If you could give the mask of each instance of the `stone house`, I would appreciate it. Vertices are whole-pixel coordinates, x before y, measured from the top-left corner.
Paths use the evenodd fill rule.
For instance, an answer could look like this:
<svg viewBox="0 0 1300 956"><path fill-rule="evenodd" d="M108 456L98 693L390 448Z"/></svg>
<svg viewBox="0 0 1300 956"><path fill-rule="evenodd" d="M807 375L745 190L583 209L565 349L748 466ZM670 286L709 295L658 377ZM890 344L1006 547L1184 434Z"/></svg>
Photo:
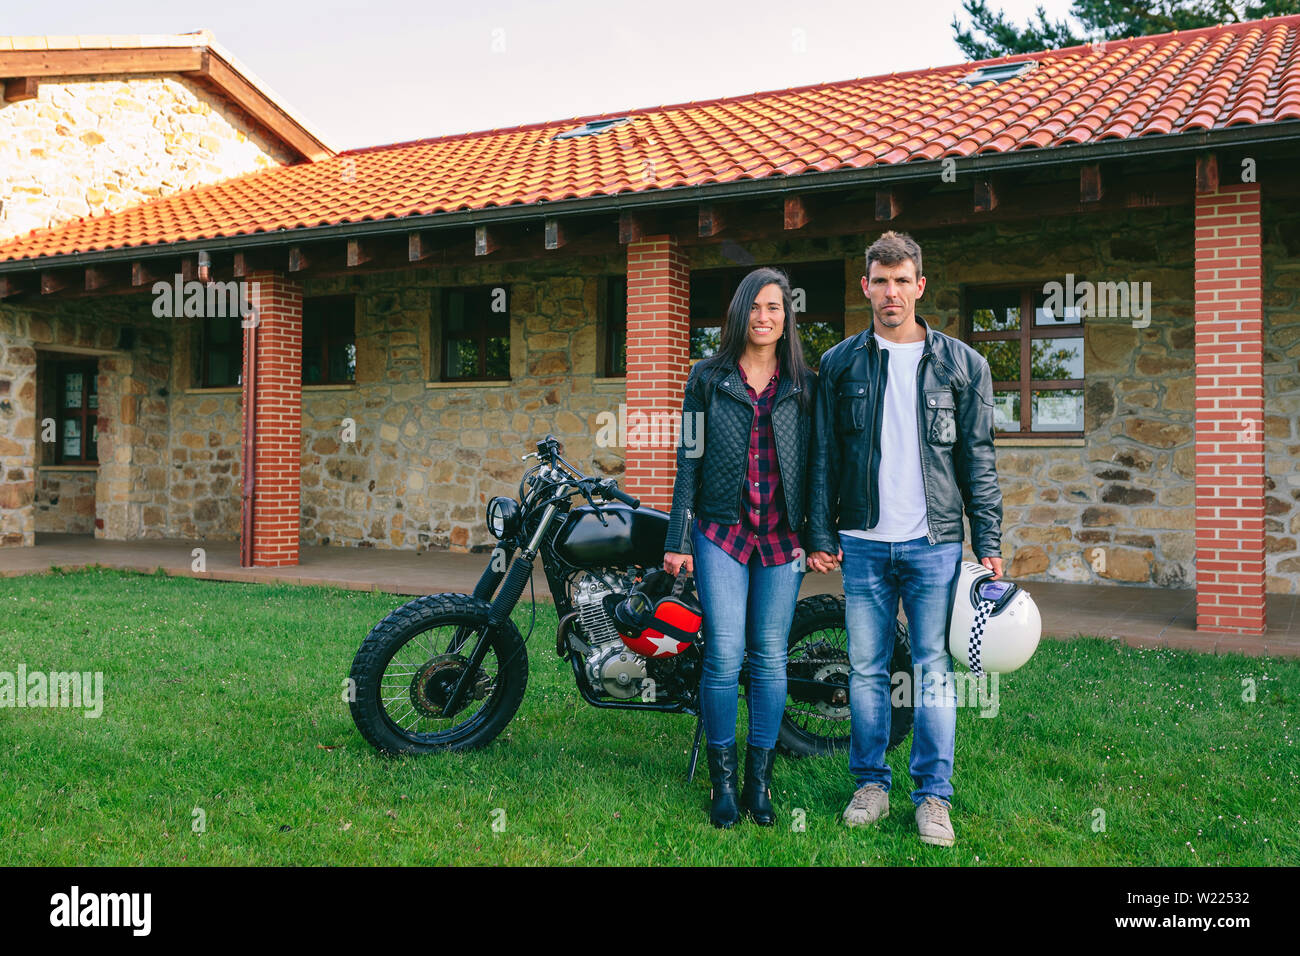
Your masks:
<svg viewBox="0 0 1300 956"><path fill-rule="evenodd" d="M326 158L335 152L206 31L179 35L0 37L0 81L5 92L0 107L0 241L81 218L112 213L154 199L266 169ZM98 456L36 453L32 469L7 467L1 505L18 500L34 502L30 521L7 518L0 541L30 544L33 530L126 535L114 514L97 506L127 492L135 477ZM86 395L76 420L84 441L93 440L98 423L90 413L98 377L88 371L119 342L118 330L105 323L60 341L41 335L39 318L32 349L15 341L0 364L0 400L34 402L38 383L42 385L41 407L52 408L59 374L84 375ZM18 447L34 437L20 421L0 435L0 454L25 458Z"/></svg>
<svg viewBox="0 0 1300 956"><path fill-rule="evenodd" d="M1300 17L1287 17L877 77L355 150L273 168L24 235L0 245L0 534L18 546L61 525L36 502L31 473L59 454L79 398L78 435L96 424L95 534L106 537L240 538L246 564L294 564L300 543L386 548L484 548L483 507L492 495L514 493L530 443L553 432L579 466L614 476L651 506L668 506L674 469L674 442L631 426L642 417L675 413L691 359L710 351L734 282L756 263L789 269L809 354L869 326L870 309L859 288L865 246L886 228L907 231L921 242L928 285L918 310L935 327L973 343L995 370L1006 557L1016 578L1195 588L1200 628L1262 633L1265 591L1300 592L1300 182ZM42 349L99 349L77 392L38 365Z"/></svg>

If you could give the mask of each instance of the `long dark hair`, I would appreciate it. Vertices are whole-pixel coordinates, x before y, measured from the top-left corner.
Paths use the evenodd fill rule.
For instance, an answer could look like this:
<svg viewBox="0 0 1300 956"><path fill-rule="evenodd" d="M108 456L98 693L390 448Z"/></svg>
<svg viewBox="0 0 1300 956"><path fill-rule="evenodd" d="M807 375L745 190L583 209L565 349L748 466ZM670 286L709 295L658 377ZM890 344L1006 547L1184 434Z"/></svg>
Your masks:
<svg viewBox="0 0 1300 956"><path fill-rule="evenodd" d="M793 306L790 282L785 273L775 268L762 267L752 271L741 280L730 303L722 326L720 345L714 355L699 361L700 372L706 385L712 386L717 376L725 374L737 367L747 345L751 309L760 291L768 285L776 284L781 292L785 313L782 338L777 343L776 350L781 376L790 378L800 390L798 398L802 410L808 412L811 404L808 383L810 371L805 361Z"/></svg>

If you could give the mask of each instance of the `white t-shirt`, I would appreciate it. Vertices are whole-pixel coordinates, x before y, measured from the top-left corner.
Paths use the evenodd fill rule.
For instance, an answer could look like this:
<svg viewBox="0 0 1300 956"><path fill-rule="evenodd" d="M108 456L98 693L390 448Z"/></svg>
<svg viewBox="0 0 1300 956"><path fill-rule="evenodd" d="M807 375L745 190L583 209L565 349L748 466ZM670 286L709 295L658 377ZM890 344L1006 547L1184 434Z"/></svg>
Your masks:
<svg viewBox="0 0 1300 956"><path fill-rule="evenodd" d="M889 354L887 383L880 441L881 457L878 476L879 518L877 526L869 530L846 530L842 533L877 541L902 542L928 535L927 513L922 475L917 415L917 373L925 342L892 343L876 335L876 344Z"/></svg>

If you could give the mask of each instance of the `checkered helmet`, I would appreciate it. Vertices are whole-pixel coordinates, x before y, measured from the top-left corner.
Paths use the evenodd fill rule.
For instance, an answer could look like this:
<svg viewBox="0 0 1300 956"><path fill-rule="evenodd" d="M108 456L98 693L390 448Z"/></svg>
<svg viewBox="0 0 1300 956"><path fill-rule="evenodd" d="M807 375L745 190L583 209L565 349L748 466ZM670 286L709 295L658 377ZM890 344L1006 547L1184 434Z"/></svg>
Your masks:
<svg viewBox="0 0 1300 956"><path fill-rule="evenodd" d="M979 564L964 560L953 591L949 625L949 646L952 656L977 674L987 671L1004 673L1014 671L1028 661L1038 646L1041 634L1041 618L1037 607L1027 591L1007 580L992 581L995 573Z"/></svg>

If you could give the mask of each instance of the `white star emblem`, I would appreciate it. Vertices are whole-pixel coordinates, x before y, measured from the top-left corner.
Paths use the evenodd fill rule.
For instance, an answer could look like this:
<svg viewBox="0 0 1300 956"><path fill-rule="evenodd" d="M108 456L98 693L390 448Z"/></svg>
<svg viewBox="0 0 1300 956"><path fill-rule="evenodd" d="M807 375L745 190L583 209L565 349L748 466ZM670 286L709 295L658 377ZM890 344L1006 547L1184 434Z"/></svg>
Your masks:
<svg viewBox="0 0 1300 956"><path fill-rule="evenodd" d="M676 640L666 636L650 637L647 639L658 648L651 656L668 656L675 655L678 651L678 643Z"/></svg>

